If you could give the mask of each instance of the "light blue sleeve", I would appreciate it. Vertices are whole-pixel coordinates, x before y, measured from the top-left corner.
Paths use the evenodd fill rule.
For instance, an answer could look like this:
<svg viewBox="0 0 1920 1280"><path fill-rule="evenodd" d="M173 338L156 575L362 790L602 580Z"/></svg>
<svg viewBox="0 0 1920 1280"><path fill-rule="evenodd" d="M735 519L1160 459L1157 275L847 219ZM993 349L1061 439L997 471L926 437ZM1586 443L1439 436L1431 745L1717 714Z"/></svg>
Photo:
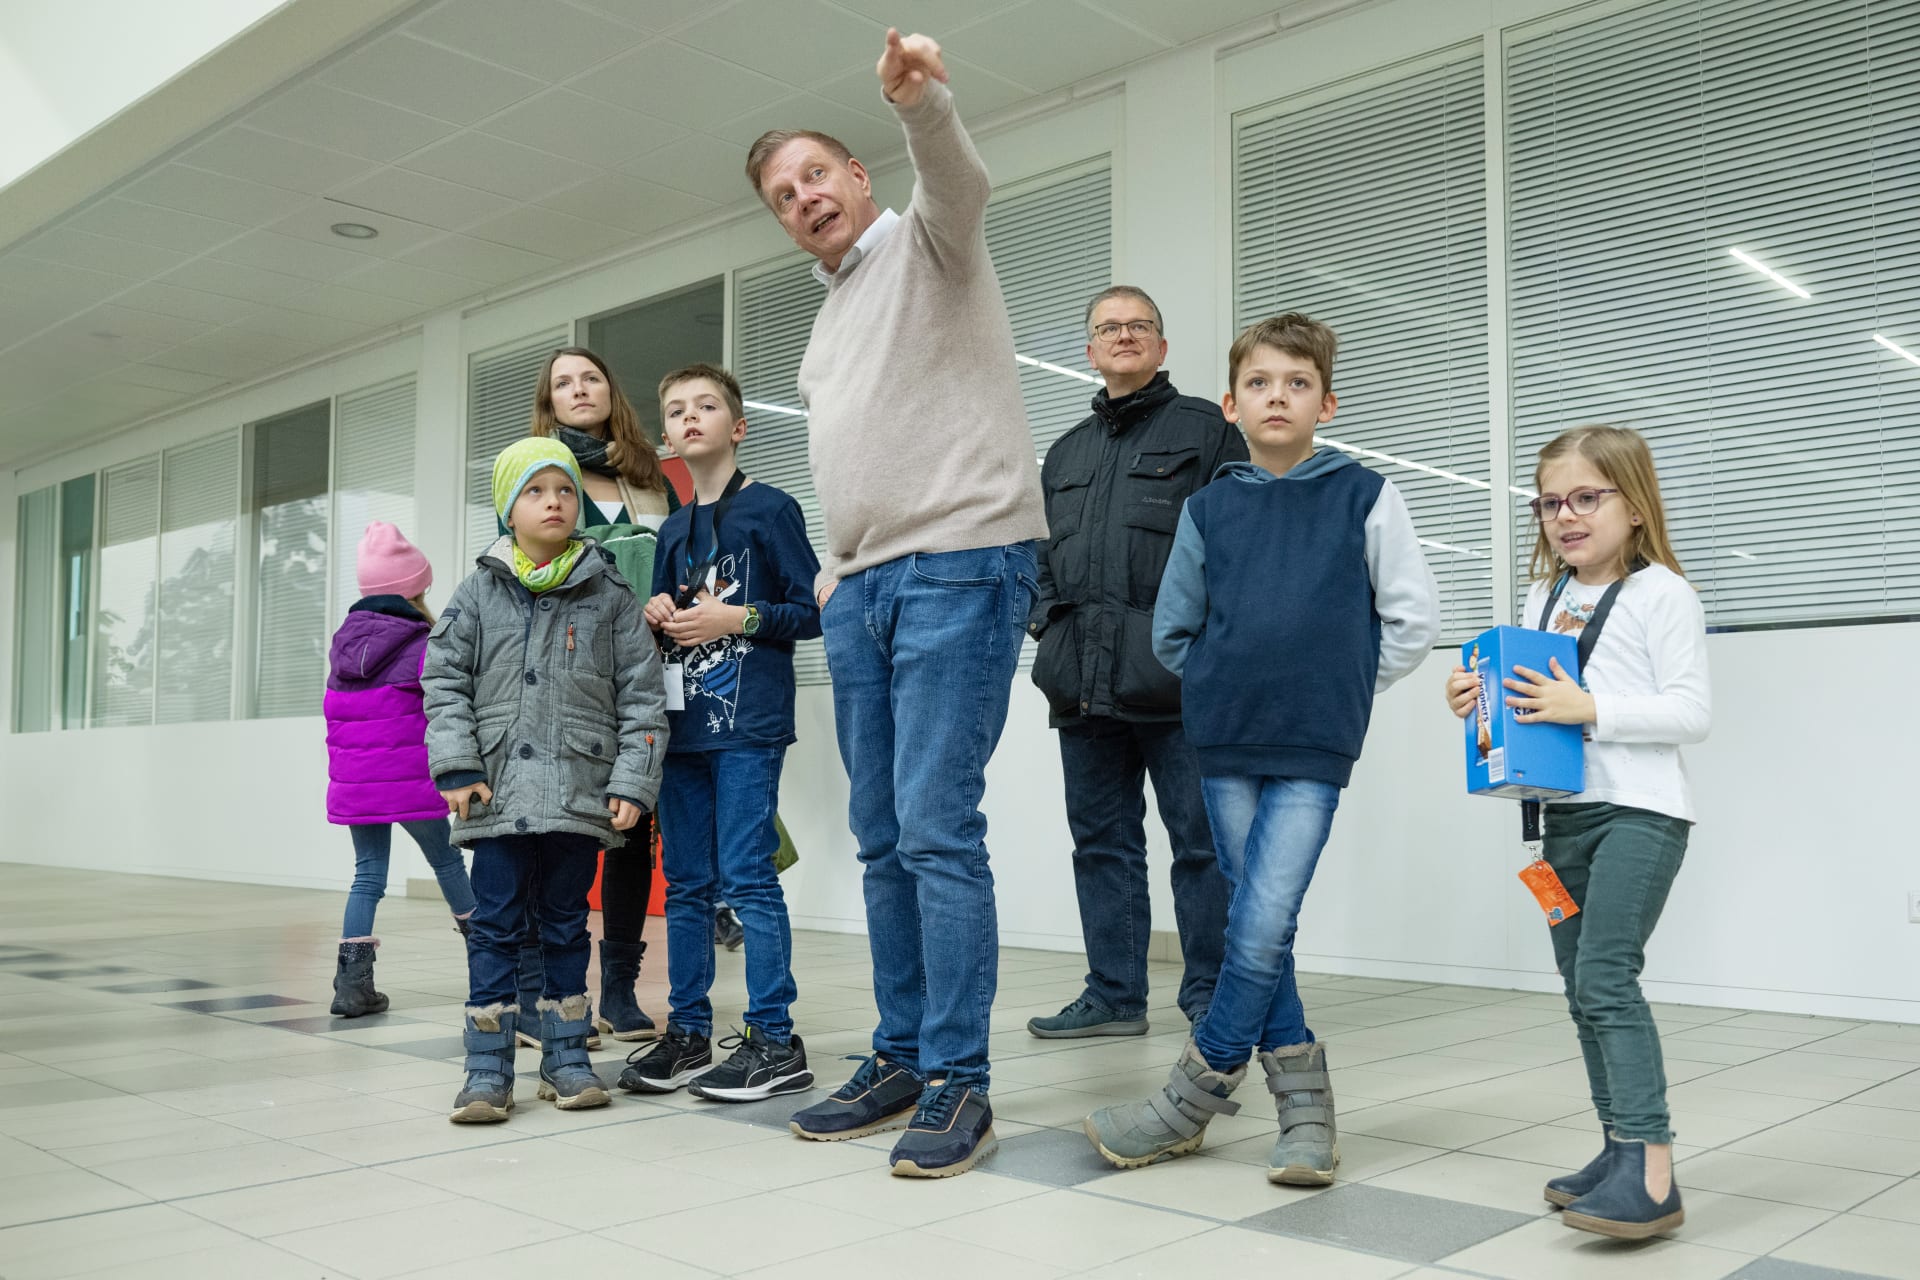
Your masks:
<svg viewBox="0 0 1920 1280"><path fill-rule="evenodd" d="M1182 508L1174 543L1161 578L1154 614L1152 641L1155 656L1172 674L1181 675L1191 646L1203 627L1209 609L1205 581L1205 555L1203 538L1193 521L1189 508Z"/></svg>

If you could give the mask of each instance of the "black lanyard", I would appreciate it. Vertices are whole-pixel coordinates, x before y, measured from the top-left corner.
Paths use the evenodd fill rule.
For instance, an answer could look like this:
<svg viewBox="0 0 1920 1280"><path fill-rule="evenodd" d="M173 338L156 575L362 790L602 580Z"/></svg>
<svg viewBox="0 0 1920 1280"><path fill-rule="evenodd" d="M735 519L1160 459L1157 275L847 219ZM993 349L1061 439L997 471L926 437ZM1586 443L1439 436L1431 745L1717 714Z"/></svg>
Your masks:
<svg viewBox="0 0 1920 1280"><path fill-rule="evenodd" d="M698 503L689 510L688 534L685 553L688 576L676 602L676 608L685 609L692 605L721 556L721 537L722 521L733 499L745 482L744 473L736 469L712 507L711 529L712 543L708 553L696 564L693 555L697 526Z"/></svg>

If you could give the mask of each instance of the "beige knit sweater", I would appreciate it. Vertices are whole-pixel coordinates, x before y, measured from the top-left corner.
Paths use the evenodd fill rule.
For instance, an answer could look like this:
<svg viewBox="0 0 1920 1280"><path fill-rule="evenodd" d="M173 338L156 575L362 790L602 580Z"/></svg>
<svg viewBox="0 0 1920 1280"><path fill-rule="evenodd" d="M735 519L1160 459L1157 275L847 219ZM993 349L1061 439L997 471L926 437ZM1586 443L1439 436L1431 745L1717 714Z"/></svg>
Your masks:
<svg viewBox="0 0 1920 1280"><path fill-rule="evenodd" d="M827 542L816 587L904 555L1002 545L1047 536L1038 463L1024 408L1008 316L984 237L984 216L991 190L990 176L959 121L947 86L933 82L915 107L894 107L903 124L917 180L908 210L882 242L834 278L812 332L797 384L810 414L810 464L825 520Z"/></svg>

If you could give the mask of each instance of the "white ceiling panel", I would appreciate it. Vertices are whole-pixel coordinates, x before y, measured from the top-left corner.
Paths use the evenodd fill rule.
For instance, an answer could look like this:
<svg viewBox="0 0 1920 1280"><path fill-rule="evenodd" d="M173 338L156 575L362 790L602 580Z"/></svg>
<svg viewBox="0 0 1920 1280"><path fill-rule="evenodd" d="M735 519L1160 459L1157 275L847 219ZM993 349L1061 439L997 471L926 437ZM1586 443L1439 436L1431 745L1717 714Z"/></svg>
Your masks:
<svg viewBox="0 0 1920 1280"><path fill-rule="evenodd" d="M219 261L269 270L315 282L331 281L366 264L369 257L345 248L263 230L251 233L213 251L210 257ZM351 242L333 237L341 246Z"/></svg>
<svg viewBox="0 0 1920 1280"><path fill-rule="evenodd" d="M97 379L80 385L54 402L63 414L76 409L106 411L115 416L136 416L156 411L178 401L182 396L176 392L101 379Z"/></svg>
<svg viewBox="0 0 1920 1280"><path fill-rule="evenodd" d="M250 302L275 303L307 287L312 282L304 278L242 264L204 257L186 263L163 277L161 282L181 289L221 295Z"/></svg>
<svg viewBox="0 0 1920 1280"><path fill-rule="evenodd" d="M324 82L373 99L467 126L546 87L542 81L401 33L392 33L371 43L321 73Z"/></svg>
<svg viewBox="0 0 1920 1280"><path fill-rule="evenodd" d="M898 122L887 122L810 94L798 94L757 110L715 129L716 136L745 150L763 133L774 128L805 128L824 132L838 139L866 164L905 150L904 136ZM743 172L740 190L747 191Z"/></svg>
<svg viewBox="0 0 1920 1280"><path fill-rule="evenodd" d="M260 225L298 209L306 198L301 192L241 179L172 162L135 181L119 194L133 200L199 215L251 225Z"/></svg>
<svg viewBox="0 0 1920 1280"><path fill-rule="evenodd" d="M158 366L147 363L123 365L107 376L113 381L129 385L144 386L182 396L203 393L221 385L225 379L214 376Z"/></svg>
<svg viewBox="0 0 1920 1280"><path fill-rule="evenodd" d="M440 234L439 229L401 218L376 216L357 206L323 198L312 202L288 217L272 224L269 230L284 236L312 242L334 250L348 251L360 258L394 258ZM332 231L333 226L342 223L358 223L374 227L380 234L368 240L344 237ZM213 256L228 256L216 250Z"/></svg>
<svg viewBox="0 0 1920 1280"><path fill-rule="evenodd" d="M465 185L401 169L388 168L332 192L328 199L372 213L383 214L435 228L454 230L482 218L503 212L515 203L509 199ZM366 223L368 218L353 218Z"/></svg>
<svg viewBox="0 0 1920 1280"><path fill-rule="evenodd" d="M186 164L257 183L315 195L371 170L375 166L365 159L271 135L237 125L227 127L183 156Z"/></svg>
<svg viewBox="0 0 1920 1280"><path fill-rule="evenodd" d="M374 161L390 161L437 140L456 130L456 124L377 101L310 80L289 88L248 114L248 126L285 138L297 140Z"/></svg>
<svg viewBox="0 0 1920 1280"><path fill-rule="evenodd" d="M724 204L730 204L752 196L744 172L746 148L723 142L708 135L695 134L621 166L623 172Z"/></svg>
<svg viewBox="0 0 1920 1280"><path fill-rule="evenodd" d="M475 237L537 253L550 253L564 260L597 256L631 240L631 233L530 204L476 225L469 232Z"/></svg>
<svg viewBox="0 0 1920 1280"><path fill-rule="evenodd" d="M560 259L462 235L447 235L403 256L403 260L423 267L477 280L491 286L505 283L558 266Z"/></svg>
<svg viewBox="0 0 1920 1280"><path fill-rule="evenodd" d="M136 279L26 257L17 253L0 256L0 298L33 298L68 304L69 313L123 291L136 283Z"/></svg>
<svg viewBox="0 0 1920 1280"><path fill-rule="evenodd" d="M385 327L417 314L420 308L403 301L332 284L320 284L281 300L286 309L339 318L375 328Z"/></svg>
<svg viewBox="0 0 1920 1280"><path fill-rule="evenodd" d="M686 22L712 7L714 0L572 0L578 7L609 16L649 33L662 32Z"/></svg>
<svg viewBox="0 0 1920 1280"><path fill-rule="evenodd" d="M637 49L588 73L569 87L587 95L699 130L790 93L791 86L678 44L663 41Z"/></svg>
<svg viewBox="0 0 1920 1280"><path fill-rule="evenodd" d="M885 25L814 0L740 0L675 32L673 40L787 83L811 83L863 65L871 70L884 40Z"/></svg>
<svg viewBox="0 0 1920 1280"><path fill-rule="evenodd" d="M188 255L175 250L89 233L61 225L36 235L19 246L18 251L28 257L134 278L145 278L162 273L187 260Z"/></svg>
<svg viewBox="0 0 1920 1280"><path fill-rule="evenodd" d="M360 322L340 319L336 317L292 310L282 307L260 307L235 327L298 343L319 346L332 346L350 341L364 333L364 325Z"/></svg>
<svg viewBox="0 0 1920 1280"><path fill-rule="evenodd" d="M249 311L253 305L228 296L151 280L121 294L114 300L116 304L150 312L218 324L231 323Z"/></svg>
<svg viewBox="0 0 1920 1280"><path fill-rule="evenodd" d="M480 293L486 288L482 283L468 278L431 270L408 262L380 262L355 272L339 281L346 287L415 304L422 308L438 308Z"/></svg>
<svg viewBox="0 0 1920 1280"><path fill-rule="evenodd" d="M539 202L543 207L620 229L632 236L644 236L667 228L678 221L699 217L720 206L714 202L621 173L612 173L545 197Z"/></svg>
<svg viewBox="0 0 1920 1280"><path fill-rule="evenodd" d="M77 230L155 245L190 254L198 253L244 233L249 228L240 224L115 197L100 201L68 220L65 225Z"/></svg>
<svg viewBox="0 0 1920 1280"><path fill-rule="evenodd" d="M182 370L230 381L255 377L268 371L276 365L297 359L306 352L296 345L290 345L286 354L278 358L242 352L232 340L235 330L223 329L195 342L170 349L144 363L158 367Z"/></svg>
<svg viewBox="0 0 1920 1280"><path fill-rule="evenodd" d="M1160 0L1091 0L1092 7L1143 28L1168 41L1182 43L1269 15L1282 7L1271 0L1211 0L1206 4L1181 4Z"/></svg>
<svg viewBox="0 0 1920 1280"><path fill-rule="evenodd" d="M485 133L590 164L613 166L688 134L686 127L561 88L537 96L485 121L479 128Z"/></svg>
<svg viewBox="0 0 1920 1280"><path fill-rule="evenodd" d="M942 41L943 47L960 57L1043 93L1127 64L1170 47L1072 0L1030 0L1026 3L969 26Z"/></svg>
<svg viewBox="0 0 1920 1280"><path fill-rule="evenodd" d="M957 3L953 0L831 0L839 7L871 19L881 25L883 35L885 26L896 26L903 34L926 33L944 42L948 34L991 14L1014 6L1021 0L969 0L965 3ZM878 58L880 50L876 44L870 64ZM1163 0L1167 3L1175 3L1179 0Z"/></svg>
<svg viewBox="0 0 1920 1280"><path fill-rule="evenodd" d="M647 37L637 29L588 10L549 0L464 0L461 4L437 6L408 26L412 34L549 82L564 80L641 42Z"/></svg>
<svg viewBox="0 0 1920 1280"><path fill-rule="evenodd" d="M480 133L465 132L407 158L404 166L409 170L523 201L531 201L560 188L575 185L600 172L600 168Z"/></svg>
<svg viewBox="0 0 1920 1280"><path fill-rule="evenodd" d="M818 96L852 109L897 124L897 118L886 102L873 67L870 62L814 85L811 91Z"/></svg>
<svg viewBox="0 0 1920 1280"><path fill-rule="evenodd" d="M166 346L192 340L216 326L205 321L171 316L109 303L91 309L81 314L74 322L77 328L91 335L106 333L133 340Z"/></svg>
<svg viewBox="0 0 1920 1280"><path fill-rule="evenodd" d="M978 119L991 113L1031 98L1035 92L1029 87L988 71L962 57L950 56L946 60L950 76L950 86L963 119Z"/></svg>

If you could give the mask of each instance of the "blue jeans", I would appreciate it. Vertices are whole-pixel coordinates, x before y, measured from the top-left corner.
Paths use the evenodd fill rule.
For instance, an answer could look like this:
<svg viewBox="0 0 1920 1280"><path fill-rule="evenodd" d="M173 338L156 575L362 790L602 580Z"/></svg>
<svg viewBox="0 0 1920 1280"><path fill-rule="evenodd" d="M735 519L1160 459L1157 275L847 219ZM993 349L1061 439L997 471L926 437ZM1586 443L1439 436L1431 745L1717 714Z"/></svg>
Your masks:
<svg viewBox="0 0 1920 1280"><path fill-rule="evenodd" d="M591 943L587 927L589 909L587 899L597 869L598 839L575 833L548 833L485 838L473 842L472 885L477 905L471 918L468 944L470 1004L476 1007L516 1003L519 953L527 930L530 903L538 930L545 971L542 996L557 1000L584 993Z"/></svg>
<svg viewBox="0 0 1920 1280"><path fill-rule="evenodd" d="M981 802L985 768L1003 730L1029 603L1036 593L1034 545L1020 543L952 552L912 554L850 575L838 583L821 616L832 681L837 740L851 786L850 824L859 847L879 1018L873 1041L874 1051L920 1075L989 1088L988 1023L997 985L997 917Z"/></svg>
<svg viewBox="0 0 1920 1280"><path fill-rule="evenodd" d="M342 939L371 937L377 905L383 897L387 883L391 846L392 823L352 824L348 828L356 855L355 875L348 896L342 929ZM434 873L449 908L458 917L474 910L474 897L463 858L451 845L449 821L443 817L405 822L400 824L422 851Z"/></svg>
<svg viewBox="0 0 1920 1280"><path fill-rule="evenodd" d="M1171 839L1174 911L1185 966L1177 1003L1191 1021L1203 1017L1212 998L1224 951L1229 892L1213 844L1196 760L1179 722L1135 723L1102 717L1077 720L1059 729L1068 821L1074 839L1073 870L1089 968L1085 990L1095 1001L1123 1019L1141 1018L1147 1010L1150 921L1144 786L1149 772L1160 815Z"/></svg>
<svg viewBox="0 0 1920 1280"><path fill-rule="evenodd" d="M790 1006L798 996L791 968L792 946L789 918L772 860L779 841L774 821L785 747L763 747L669 754L666 758L660 797L665 869L671 1023L696 1034L711 1035L713 1015L709 994L714 977L716 895L723 895L735 910L744 933L748 1002L744 1023L772 1041L786 1041L793 1031Z"/></svg>
<svg viewBox="0 0 1920 1280"><path fill-rule="evenodd" d="M1315 780L1253 776L1208 776L1202 783L1221 866L1231 888L1225 956L1209 1013L1195 1031L1196 1047L1212 1069L1229 1072L1246 1063L1251 1052L1313 1042L1296 986L1293 947L1300 909L1328 835L1339 798L1339 787Z"/></svg>
<svg viewBox="0 0 1920 1280"><path fill-rule="evenodd" d="M1544 855L1581 911L1549 930L1588 1075L1592 1099L1600 1122L1621 1138L1660 1144L1672 1141L1662 1050L1657 1027L1637 980L1645 962L1645 946L1657 923L1684 858L1691 827L1685 820L1630 807L1590 803L1546 806Z"/></svg>

